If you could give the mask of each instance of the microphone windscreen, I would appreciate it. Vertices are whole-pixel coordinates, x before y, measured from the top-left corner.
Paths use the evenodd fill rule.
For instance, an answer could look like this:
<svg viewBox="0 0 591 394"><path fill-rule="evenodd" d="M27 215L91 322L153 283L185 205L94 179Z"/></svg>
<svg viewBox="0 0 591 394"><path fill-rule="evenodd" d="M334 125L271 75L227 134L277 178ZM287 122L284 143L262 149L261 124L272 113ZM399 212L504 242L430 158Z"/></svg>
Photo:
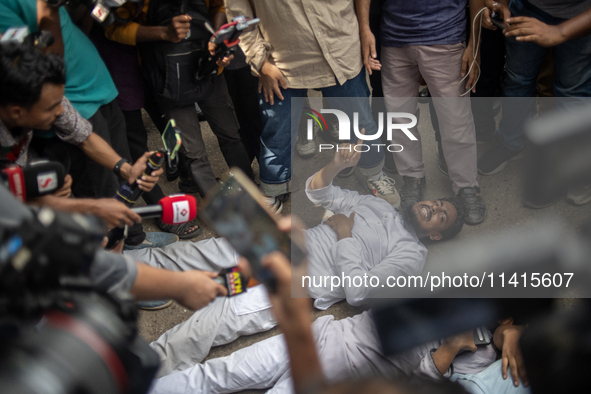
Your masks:
<svg viewBox="0 0 591 394"><path fill-rule="evenodd" d="M10 167L3 169L2 172L8 183L8 187L16 199L21 202L25 202L26 198L25 183L22 168L18 166L10 166Z"/></svg>
<svg viewBox="0 0 591 394"><path fill-rule="evenodd" d="M27 198L34 198L52 193L60 189L64 183L65 171L63 165L57 162L49 161L38 161L27 165L22 168L24 177L26 194Z"/></svg>
<svg viewBox="0 0 591 394"><path fill-rule="evenodd" d="M195 197L183 194L177 194L173 195L170 195L160 200L158 204L162 206L162 214L161 221L166 224L182 224L193 220L197 214L197 205Z"/></svg>

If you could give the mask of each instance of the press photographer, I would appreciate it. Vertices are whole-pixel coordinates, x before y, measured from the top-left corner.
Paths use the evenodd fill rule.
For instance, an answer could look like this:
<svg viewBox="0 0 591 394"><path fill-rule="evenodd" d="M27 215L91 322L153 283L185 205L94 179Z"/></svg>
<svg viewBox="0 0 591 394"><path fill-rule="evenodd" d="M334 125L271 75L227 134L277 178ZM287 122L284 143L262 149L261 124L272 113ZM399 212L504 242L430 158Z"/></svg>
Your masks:
<svg viewBox="0 0 591 394"><path fill-rule="evenodd" d="M130 292L139 299L172 298L188 308L198 309L208 304L218 295L225 295L227 290L212 279L216 274L196 270L182 273L166 271L135 262L131 258L98 249L103 233L101 225L91 216L70 215L45 208L33 212L16 201L4 187L0 185L0 197L3 203L0 209L0 328L3 332L2 361L0 365L0 392L61 393L85 392L90 393L145 393L158 367L158 357L137 335L136 312Z"/></svg>

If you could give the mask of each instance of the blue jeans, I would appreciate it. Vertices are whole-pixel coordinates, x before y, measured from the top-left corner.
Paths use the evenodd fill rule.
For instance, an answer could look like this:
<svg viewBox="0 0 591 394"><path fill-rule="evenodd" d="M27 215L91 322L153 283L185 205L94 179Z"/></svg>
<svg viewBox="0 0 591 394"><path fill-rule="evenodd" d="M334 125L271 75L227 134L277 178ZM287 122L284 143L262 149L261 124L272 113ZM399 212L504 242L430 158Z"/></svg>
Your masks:
<svg viewBox="0 0 591 394"><path fill-rule="evenodd" d="M503 84L503 116L499 128L499 136L502 143L511 150L519 151L525 148L525 140L523 134L525 122L532 116L534 108L537 80L541 66L547 54L549 49L530 42L518 42L513 38L505 38L506 48L506 62L507 74ZM555 68L554 93L556 97L591 97L591 36L587 36L562 43L555 48ZM525 16L535 18L549 25L558 25L566 20L553 17L524 0L512 0L509 7L512 16ZM558 106L566 106L568 101L558 99Z"/></svg>
<svg viewBox="0 0 591 394"><path fill-rule="evenodd" d="M263 130L261 136L260 169L261 193L270 196L276 196L287 192L287 183L291 178L292 159L296 142L299 123L308 89L289 89L281 89L284 100L275 99L274 105L265 102L263 95L259 93L259 102L263 124ZM347 81L343 84L320 89L323 95L333 109L338 109L346 113L353 124L353 112L359 112L359 130L364 127L367 135L373 135L377 133L377 127L372 117L369 100L369 90L366 80L365 68L356 77ZM373 147L369 151L362 154L358 167L363 168L373 168L383 165L384 150Z"/></svg>
<svg viewBox="0 0 591 394"><path fill-rule="evenodd" d="M498 360L482 371L475 374L468 374L454 373L449 380L456 382L471 394L531 394L531 389L524 387L522 383L517 387L514 386L511 377L509 367L507 379L503 379L501 371L502 364L502 360Z"/></svg>

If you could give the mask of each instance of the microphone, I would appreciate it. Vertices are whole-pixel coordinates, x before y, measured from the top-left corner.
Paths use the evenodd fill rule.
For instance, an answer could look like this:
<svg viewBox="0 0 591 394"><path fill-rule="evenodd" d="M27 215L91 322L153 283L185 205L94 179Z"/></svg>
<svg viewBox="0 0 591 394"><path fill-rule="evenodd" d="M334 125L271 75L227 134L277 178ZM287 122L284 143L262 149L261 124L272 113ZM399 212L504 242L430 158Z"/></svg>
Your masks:
<svg viewBox="0 0 591 394"><path fill-rule="evenodd" d="M176 225L177 224L182 224L193 220L197 214L197 204L194 196L183 194L176 194L165 197L158 202L158 205L130 208L135 212L140 215L143 219L148 218L160 218L163 223Z"/></svg>
<svg viewBox="0 0 591 394"><path fill-rule="evenodd" d="M117 200L122 202L129 207L137 203L143 192L138 185L136 181L131 185L125 184L121 186L114 197ZM158 151L153 153L149 159L146 164L146 169L142 175L151 175L152 172L157 170L163 165L165 157L163 151ZM140 176L138 179L142 178Z"/></svg>
<svg viewBox="0 0 591 394"><path fill-rule="evenodd" d="M2 179L7 187L19 201L24 202L28 199L43 196L54 192L62 187L64 183L65 171L63 165L57 162L47 161L39 161L28 164L23 167L13 166L2 170Z"/></svg>

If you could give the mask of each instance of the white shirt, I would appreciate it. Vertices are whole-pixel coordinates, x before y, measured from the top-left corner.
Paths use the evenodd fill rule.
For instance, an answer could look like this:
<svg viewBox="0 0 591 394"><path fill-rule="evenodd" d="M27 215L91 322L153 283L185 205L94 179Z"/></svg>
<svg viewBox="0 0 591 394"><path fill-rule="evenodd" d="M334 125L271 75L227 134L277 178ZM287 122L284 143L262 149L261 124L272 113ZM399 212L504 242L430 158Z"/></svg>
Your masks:
<svg viewBox="0 0 591 394"><path fill-rule="evenodd" d="M308 272L313 286L309 286L309 293L315 299L314 306L322 310L345 298L352 305L358 305L366 298L374 288L370 286L355 287L347 282L345 287L331 288L331 281L319 283L324 276L333 276L342 278L343 274L352 278L367 275L367 284L372 276L379 279L379 286L386 283L388 276L411 275L418 275L424 267L427 255L427 249L419 240L404 227L401 217L389 203L382 199L368 195L360 195L357 191L344 190L331 184L325 188L313 190L309 188L312 177L306 181L306 194L313 203L337 214L351 215L355 211L354 224L351 237L338 241L335 233L328 225L322 224L305 231L306 244L309 254Z"/></svg>

